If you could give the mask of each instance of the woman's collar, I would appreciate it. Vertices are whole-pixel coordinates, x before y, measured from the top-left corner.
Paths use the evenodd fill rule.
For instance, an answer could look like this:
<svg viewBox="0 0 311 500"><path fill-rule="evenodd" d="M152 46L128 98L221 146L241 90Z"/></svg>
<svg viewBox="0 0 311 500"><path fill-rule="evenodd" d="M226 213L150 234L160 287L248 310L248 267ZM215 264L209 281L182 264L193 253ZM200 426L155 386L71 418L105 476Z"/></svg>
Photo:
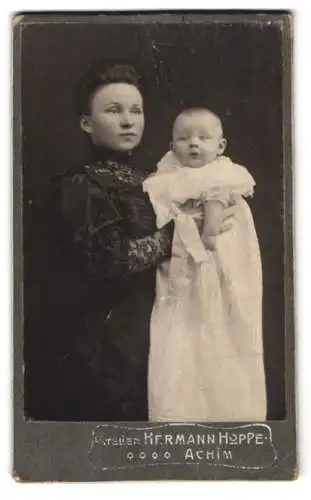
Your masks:
<svg viewBox="0 0 311 500"><path fill-rule="evenodd" d="M117 151L109 149L103 146L92 145L92 154L95 160L103 162L109 161L114 162L120 164L128 164L132 160L133 156L133 151Z"/></svg>
<svg viewBox="0 0 311 500"><path fill-rule="evenodd" d="M147 174L141 171L135 161L136 156L131 152L121 152L113 151L103 147L93 146L92 150L93 156L92 166L87 167L88 173L89 175L102 176L107 174L125 184L139 185L145 178Z"/></svg>

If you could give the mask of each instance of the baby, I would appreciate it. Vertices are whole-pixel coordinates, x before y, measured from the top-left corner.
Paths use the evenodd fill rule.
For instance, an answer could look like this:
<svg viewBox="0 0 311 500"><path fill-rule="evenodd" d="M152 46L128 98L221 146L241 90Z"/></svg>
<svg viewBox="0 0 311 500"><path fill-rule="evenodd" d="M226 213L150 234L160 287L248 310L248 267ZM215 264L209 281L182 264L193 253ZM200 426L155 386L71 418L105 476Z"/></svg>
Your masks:
<svg viewBox="0 0 311 500"><path fill-rule="evenodd" d="M226 148L227 142L223 135L222 125L220 120L217 115L206 109L192 109L186 110L179 114L175 121L173 128L173 133L172 150L175 156L181 165L193 168L200 168L212 162L222 155ZM221 212L224 206L220 200L211 200L204 202L204 222L201 236L204 243L209 249L215 249L215 240L214 236L218 234L222 218ZM196 203L192 204L190 200L187 207L198 206Z"/></svg>
<svg viewBox="0 0 311 500"><path fill-rule="evenodd" d="M266 398L262 338L262 287L260 251L251 211L243 198L252 195L255 183L253 178L246 169L223 156L226 146L220 118L206 108L182 110L174 122L171 149L159 162L157 172L144 181L144 190L148 192L155 211L159 229L173 219L175 223L171 260L157 267L156 297L151 318L148 387L149 419L155 421L189 420L200 421L226 421L265 420ZM233 202L237 205L233 228L219 235L223 209Z"/></svg>

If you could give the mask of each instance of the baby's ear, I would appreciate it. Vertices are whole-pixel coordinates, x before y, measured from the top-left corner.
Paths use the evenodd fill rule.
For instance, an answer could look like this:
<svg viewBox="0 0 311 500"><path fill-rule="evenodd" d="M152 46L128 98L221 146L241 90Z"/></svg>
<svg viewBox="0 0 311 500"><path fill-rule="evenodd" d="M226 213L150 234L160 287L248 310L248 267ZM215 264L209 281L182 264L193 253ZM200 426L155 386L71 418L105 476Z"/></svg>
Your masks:
<svg viewBox="0 0 311 500"><path fill-rule="evenodd" d="M222 155L224 152L227 146L227 140L225 138L221 138L223 139L220 139L219 146L219 155Z"/></svg>
<svg viewBox="0 0 311 500"><path fill-rule="evenodd" d="M174 153L175 151L174 143L172 140L170 143L170 151Z"/></svg>

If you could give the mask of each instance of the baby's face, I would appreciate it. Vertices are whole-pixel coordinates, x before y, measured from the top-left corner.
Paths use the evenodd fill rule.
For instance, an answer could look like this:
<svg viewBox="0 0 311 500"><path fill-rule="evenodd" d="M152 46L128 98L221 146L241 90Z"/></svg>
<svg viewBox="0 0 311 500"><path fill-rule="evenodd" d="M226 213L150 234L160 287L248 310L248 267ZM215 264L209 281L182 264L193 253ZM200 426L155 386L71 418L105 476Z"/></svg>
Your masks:
<svg viewBox="0 0 311 500"><path fill-rule="evenodd" d="M182 165L195 168L203 166L211 162L224 152L226 142L222 135L222 128L219 119L210 113L202 111L179 115L175 122L173 130L173 150L176 156Z"/></svg>

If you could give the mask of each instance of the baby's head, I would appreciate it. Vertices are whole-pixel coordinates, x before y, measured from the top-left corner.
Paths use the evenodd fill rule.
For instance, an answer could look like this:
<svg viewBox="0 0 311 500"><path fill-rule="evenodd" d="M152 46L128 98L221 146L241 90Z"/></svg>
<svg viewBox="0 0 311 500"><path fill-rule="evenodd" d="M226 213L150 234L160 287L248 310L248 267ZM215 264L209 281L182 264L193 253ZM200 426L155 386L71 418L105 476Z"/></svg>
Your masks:
<svg viewBox="0 0 311 500"><path fill-rule="evenodd" d="M221 121L217 115L205 108L191 108L183 111L178 115L174 123L173 130L172 150L182 165L195 168L203 166L215 160L218 156L222 155L226 147L227 142L223 137L223 133Z"/></svg>

